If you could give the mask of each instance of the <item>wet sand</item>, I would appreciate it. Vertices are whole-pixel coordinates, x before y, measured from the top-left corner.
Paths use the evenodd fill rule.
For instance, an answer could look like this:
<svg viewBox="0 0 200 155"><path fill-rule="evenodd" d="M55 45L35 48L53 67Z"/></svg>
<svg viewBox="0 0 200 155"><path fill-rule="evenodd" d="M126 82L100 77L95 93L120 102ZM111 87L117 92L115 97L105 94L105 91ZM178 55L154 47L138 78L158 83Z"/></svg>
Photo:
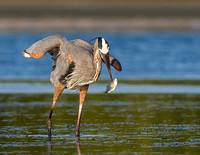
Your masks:
<svg viewBox="0 0 200 155"><path fill-rule="evenodd" d="M132 2L128 0L124 1L118 0L114 2L112 1L106 2L108 1L94 2L89 0L81 2L64 1L60 0L58 2L50 1L42 1L28 2L21 0L15 1L11 3L2 1L0 0L0 31L66 31L70 30L79 31L119 31L142 30L200 30L200 2L196 0L192 1L175 1L171 2L165 1L160 2L155 0L150 2L145 0Z"/></svg>
<svg viewBox="0 0 200 155"><path fill-rule="evenodd" d="M137 18L139 17L131 18L112 19L98 18L89 18L85 17L81 18L64 17L60 17L54 18L56 17L30 18L15 18L11 17L7 18L3 17L4 18L0 18L0 31L74 31L103 31L101 30L110 31L119 31L142 30L200 30L200 19L198 18L192 18L185 20L187 19L181 18L149 18Z"/></svg>

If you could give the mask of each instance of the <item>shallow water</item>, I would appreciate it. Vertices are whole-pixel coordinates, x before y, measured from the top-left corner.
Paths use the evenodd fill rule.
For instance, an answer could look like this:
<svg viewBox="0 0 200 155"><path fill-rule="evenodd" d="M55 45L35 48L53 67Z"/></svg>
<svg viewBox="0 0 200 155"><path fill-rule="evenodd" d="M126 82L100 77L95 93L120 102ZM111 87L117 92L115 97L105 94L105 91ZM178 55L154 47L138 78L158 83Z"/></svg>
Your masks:
<svg viewBox="0 0 200 155"><path fill-rule="evenodd" d="M1 145L0 150L1 153L9 153L14 154L19 153L23 154L38 153L49 153L49 149L54 154L61 154L66 153L70 154L77 153L80 148L81 153L115 154L116 153L126 154L137 153L162 153L160 152L181 154L183 153L190 154L194 153L196 154L200 153L200 133L199 135L200 125L199 119L200 111L200 94L108 94L88 94L83 109L83 113L81 125L81 140L79 146L75 141L75 127L77 118L78 106L78 94L63 94L56 105L53 116L52 145L48 147L48 142L46 122L51 105L52 94L3 94L0 99L0 107L1 111L0 116L0 141Z"/></svg>
<svg viewBox="0 0 200 155"><path fill-rule="evenodd" d="M149 85L142 84L138 85L124 84L119 84L116 90L111 93L115 93L113 94L122 93L184 93L200 93L200 85L155 85L147 84ZM9 93L51 93L55 90L54 89L53 85L49 84L43 84L21 83L17 83L13 84L7 83L6 84L0 83L0 93L4 93L2 94ZM91 84L89 88L88 93L104 93L106 89L106 84ZM79 91L73 90L66 90L68 89L64 90L64 93L70 94L79 93Z"/></svg>

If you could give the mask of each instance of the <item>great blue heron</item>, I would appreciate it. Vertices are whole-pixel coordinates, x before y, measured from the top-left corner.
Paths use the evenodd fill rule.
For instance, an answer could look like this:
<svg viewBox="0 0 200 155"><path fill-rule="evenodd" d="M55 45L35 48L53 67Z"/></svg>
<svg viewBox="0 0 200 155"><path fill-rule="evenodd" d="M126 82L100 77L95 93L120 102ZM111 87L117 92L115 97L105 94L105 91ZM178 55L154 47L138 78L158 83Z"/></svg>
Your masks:
<svg viewBox="0 0 200 155"><path fill-rule="evenodd" d="M79 112L75 135L79 137L80 133L80 127L81 115L83 103L85 99L89 84L96 82L100 74L102 61L106 64L111 80L112 82L112 77L110 67L111 64L116 70L120 71L122 70L121 65L118 60L113 57L114 56L109 55L109 46L106 40L100 37L96 39L95 43L93 44L89 42L80 39L67 41L65 37L58 35L54 35L56 36L51 36L40 40L24 51L23 55L28 58L35 58L37 59L42 57L48 52L52 57L54 61L53 68L51 74L50 80L54 86L54 93L53 102L47 123L48 128L48 132L49 142L51 139L51 127L52 125L51 120L54 107L57 100L59 96L65 88L70 89L76 89L80 90L79 101L80 99L79 108Z"/></svg>

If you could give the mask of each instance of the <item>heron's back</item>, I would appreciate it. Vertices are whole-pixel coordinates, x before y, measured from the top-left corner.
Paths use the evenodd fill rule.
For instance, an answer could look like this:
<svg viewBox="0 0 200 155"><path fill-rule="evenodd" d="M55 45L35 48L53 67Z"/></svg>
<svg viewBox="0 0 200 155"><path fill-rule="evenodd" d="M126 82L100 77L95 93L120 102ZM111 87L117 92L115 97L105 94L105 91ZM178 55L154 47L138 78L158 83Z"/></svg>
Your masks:
<svg viewBox="0 0 200 155"><path fill-rule="evenodd" d="M51 79L50 79L54 86L59 84L60 83L64 85L67 89L78 89L82 86L86 84L92 83L92 79L95 73L93 58L92 44L86 41L79 39L75 40L74 40L66 42L62 47L61 45L60 51L54 58L54 65L53 69L51 73Z"/></svg>

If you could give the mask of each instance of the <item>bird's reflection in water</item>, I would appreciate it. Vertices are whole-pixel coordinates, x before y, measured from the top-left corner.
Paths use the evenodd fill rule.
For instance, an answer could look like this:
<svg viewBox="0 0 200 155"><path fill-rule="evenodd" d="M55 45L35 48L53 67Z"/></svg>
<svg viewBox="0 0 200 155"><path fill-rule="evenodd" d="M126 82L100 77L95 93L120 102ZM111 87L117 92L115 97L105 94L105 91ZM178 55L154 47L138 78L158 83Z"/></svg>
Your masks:
<svg viewBox="0 0 200 155"><path fill-rule="evenodd" d="M76 136L76 141L77 151L78 155L81 155L80 142L80 136Z"/></svg>
<svg viewBox="0 0 200 155"><path fill-rule="evenodd" d="M48 141L47 153L48 155L52 155L52 142L50 141Z"/></svg>
<svg viewBox="0 0 200 155"><path fill-rule="evenodd" d="M81 155L80 142L80 136L76 136L75 138L77 149L77 151L78 155ZM48 155L52 155L53 154L52 150L52 146L53 144L51 140L52 139L48 137L49 141L48 142L47 153Z"/></svg>
<svg viewBox="0 0 200 155"><path fill-rule="evenodd" d="M51 136L51 132L49 133L48 131L48 141L47 154L50 155L52 154L52 147Z"/></svg>

